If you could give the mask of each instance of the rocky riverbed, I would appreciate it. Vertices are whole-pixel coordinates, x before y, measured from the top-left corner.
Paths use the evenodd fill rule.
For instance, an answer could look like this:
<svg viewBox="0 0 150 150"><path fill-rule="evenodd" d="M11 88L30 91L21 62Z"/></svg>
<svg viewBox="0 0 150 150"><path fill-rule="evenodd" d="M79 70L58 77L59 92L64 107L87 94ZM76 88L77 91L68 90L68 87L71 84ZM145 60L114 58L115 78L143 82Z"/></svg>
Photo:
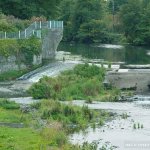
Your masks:
<svg viewBox="0 0 150 150"><path fill-rule="evenodd" d="M117 113L119 115L116 119L106 123L103 127L98 127L94 129L90 127L85 131L81 131L77 133L70 135L70 141L74 144L83 144L84 142L88 142L90 143L94 141L97 142L99 148L103 146L108 150L112 148L114 149L123 150L129 150L136 149L134 150L146 149L150 149L150 125L149 127L150 122L149 118L150 114L149 107L150 109L150 103L149 99L144 101L138 101L121 103L101 102L93 102L93 104L85 104L84 101L73 101L74 106L75 105L80 105L78 106L87 105L91 109L103 109L108 111Z"/></svg>

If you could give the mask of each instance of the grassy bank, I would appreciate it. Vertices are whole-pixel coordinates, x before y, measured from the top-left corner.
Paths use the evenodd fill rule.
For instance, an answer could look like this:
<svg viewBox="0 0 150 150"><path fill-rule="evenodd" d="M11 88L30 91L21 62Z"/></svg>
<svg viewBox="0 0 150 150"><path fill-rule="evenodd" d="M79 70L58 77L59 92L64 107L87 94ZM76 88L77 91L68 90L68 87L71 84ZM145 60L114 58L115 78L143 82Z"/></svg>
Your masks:
<svg viewBox="0 0 150 150"><path fill-rule="evenodd" d="M42 149L65 150L78 150L87 148L90 150L94 150L90 147L94 146L87 144L82 147L75 146L70 144L68 140L68 134L79 129L84 129L88 126L93 126L93 124L97 123L97 125L102 125L109 117L110 119L110 114L104 111L99 111L89 110L86 106L81 107L73 106L70 104L66 105L61 103L57 101L49 100L43 100L38 103L33 104L27 108L21 107L17 104L13 102L10 102L4 99L0 99L0 150L13 150L11 149L20 150L33 150ZM20 127L13 127L14 123L23 125ZM4 127L1 123L5 123Z"/></svg>
<svg viewBox="0 0 150 150"><path fill-rule="evenodd" d="M33 85L29 90L29 92L33 98L50 98L60 100L70 100L83 99L89 100L110 101L116 101L118 96L119 92L118 90L114 88L107 90L103 85L104 77L106 72L104 68L100 68L94 65L91 66L87 64L83 64L85 65L78 65L72 70L62 72L59 76L54 78L46 77L42 78L38 83L33 84Z"/></svg>

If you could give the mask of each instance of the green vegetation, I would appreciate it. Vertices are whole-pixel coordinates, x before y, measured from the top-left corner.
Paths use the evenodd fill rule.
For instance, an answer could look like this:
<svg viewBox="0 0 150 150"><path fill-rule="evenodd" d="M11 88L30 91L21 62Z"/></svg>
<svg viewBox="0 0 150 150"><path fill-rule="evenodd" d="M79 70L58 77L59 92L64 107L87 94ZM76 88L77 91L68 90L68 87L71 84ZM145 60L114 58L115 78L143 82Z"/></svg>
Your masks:
<svg viewBox="0 0 150 150"><path fill-rule="evenodd" d="M16 80L14 79L18 78L24 74L27 73L27 70L18 71L14 70L6 72L0 74L0 81L7 81Z"/></svg>
<svg viewBox="0 0 150 150"><path fill-rule="evenodd" d="M19 71L15 70L8 71L0 74L0 81L11 81L16 79L29 72L36 69L37 68L41 66L39 65L35 66L29 66L29 68L20 70Z"/></svg>
<svg viewBox="0 0 150 150"><path fill-rule="evenodd" d="M11 80L13 80L17 78L31 70L35 69L38 66L33 66L33 56L35 55L39 55L41 51L41 44L40 40L34 37L30 37L32 38L22 40L10 39L1 39L0 42L0 56L3 56L3 60L1 61L7 61L4 59L6 59L10 56L15 56L14 58L9 57L11 58L9 59L13 59L12 61L18 65L19 71L17 70L11 70L0 74L0 81ZM25 64L27 68L22 70L21 65L23 63ZM15 60L14 60L16 56L17 59Z"/></svg>
<svg viewBox="0 0 150 150"><path fill-rule="evenodd" d="M138 124L134 123L133 125L133 129L143 129L144 128L143 124L137 123Z"/></svg>
<svg viewBox="0 0 150 150"><path fill-rule="evenodd" d="M33 56L34 54L37 55L40 53L41 49L41 44L40 40L36 38L34 36L28 39L21 40L11 39L1 39L0 42L0 55L6 57L11 56L9 55L14 55L20 57L18 56L22 57L18 54L22 53L24 54L27 62L30 63L31 63L31 57L33 60Z"/></svg>
<svg viewBox="0 0 150 150"><path fill-rule="evenodd" d="M138 45L149 45L150 43L150 20L147 18L150 18L150 1L144 0L128 0L128 3L124 5L123 6L120 13L122 23L125 34L127 41L133 44Z"/></svg>
<svg viewBox="0 0 150 150"><path fill-rule="evenodd" d="M20 108L19 104L14 103L16 102L11 102L7 100L3 99L4 100L0 100L0 107L7 109L16 109Z"/></svg>
<svg viewBox="0 0 150 150"><path fill-rule="evenodd" d="M61 0L45 0L44 2L38 1L29 2L31 1L13 0L10 1L0 1L1 8L0 21L0 31L17 31L26 27L30 23L34 21L38 21L43 20L50 19L54 20L55 19L64 21L64 41L72 42L70 41L89 43L93 42L106 43L119 43L117 42L130 43L136 45L149 45L150 41L150 23L149 19L150 15L149 11L150 7L150 0L88 0ZM15 18L28 19L22 21ZM16 18L10 15L14 15Z"/></svg>
<svg viewBox="0 0 150 150"><path fill-rule="evenodd" d="M129 117L127 113L122 113L121 118L123 119L127 119Z"/></svg>
<svg viewBox="0 0 150 150"><path fill-rule="evenodd" d="M30 25L31 21L27 20L23 20L16 18L13 16L12 15L12 14L7 16L0 12L0 33L1 31L8 32L16 32L20 30L23 30ZM1 2L0 0L0 4L1 6Z"/></svg>
<svg viewBox="0 0 150 150"><path fill-rule="evenodd" d="M40 81L36 83L29 89L29 93L34 97L32 98L37 98L39 99L44 98L48 99L49 98L60 100L67 100L86 99L94 99L104 101L116 101L119 93L119 91L115 89L107 90L103 87L103 83L105 72L104 68L100 68L94 65L91 66L87 64L83 64L85 65L78 65L72 70L67 71L63 72L57 77L53 78L45 77L41 79L40 80Z"/></svg>
<svg viewBox="0 0 150 150"><path fill-rule="evenodd" d="M72 131L79 129L85 129L89 124L96 122L99 118L103 122L110 117L109 113L102 111L89 110L85 105L81 108L76 106L72 106L71 104L61 104L60 102L51 100L43 100L38 103L35 103L29 106L29 111L23 111L24 109L19 107L19 105L14 103L15 102L10 102L4 99L0 99L0 149L2 150L11 149L20 150L25 150L30 149L35 150L45 148L56 150L84 150L86 147L86 150L94 150L91 148L97 144L84 144L83 147L74 146L69 143L67 135ZM13 127L13 123L19 124L23 124L22 128L17 128ZM1 127L2 123L8 123L2 126Z"/></svg>

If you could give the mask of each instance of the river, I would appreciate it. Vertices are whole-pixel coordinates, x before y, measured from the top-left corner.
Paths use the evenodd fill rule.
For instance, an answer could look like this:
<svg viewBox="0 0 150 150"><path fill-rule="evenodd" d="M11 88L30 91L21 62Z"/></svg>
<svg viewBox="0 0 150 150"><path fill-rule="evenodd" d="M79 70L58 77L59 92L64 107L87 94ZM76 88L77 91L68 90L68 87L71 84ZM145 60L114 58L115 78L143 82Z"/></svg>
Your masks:
<svg viewBox="0 0 150 150"><path fill-rule="evenodd" d="M74 144L82 144L83 142L87 142L92 143L90 142L96 141L98 144L98 148L102 147L102 145L107 145L107 146L106 150L109 150L111 146L115 149L122 150L131 150L150 149L150 122L149 118L150 114L150 97L146 97L144 101L127 102L123 103L99 102L95 102L92 104L85 104L84 101L73 101L73 104L81 106L83 105L87 105L91 109L103 109L108 111L117 113L118 115L115 120L110 121L106 123L103 127L98 127L93 130L90 126L86 131L80 131L79 133L75 133L71 135L70 136L70 141ZM125 114L126 112L129 117L128 117L124 119L121 115ZM134 129L135 124L136 125L136 129Z"/></svg>
<svg viewBox="0 0 150 150"><path fill-rule="evenodd" d="M102 44L87 45L83 44L73 44L61 43L58 48L58 51L64 51L69 52L74 55L79 55L83 58L94 59L102 59L106 61L113 62L124 62L127 64L150 64L150 47L139 47L127 45L120 45Z"/></svg>
<svg viewBox="0 0 150 150"><path fill-rule="evenodd" d="M15 100L16 102L29 104L29 103L33 102L32 98L21 98L22 93L27 89L35 82L36 82L45 75L53 77L59 74L61 71L73 68L75 64L80 63L84 60L95 60L106 61L115 63L120 64L124 63L127 64L150 64L150 48L146 47L145 48L139 47L126 46L118 45L81 45L67 44L61 43L58 49L56 59L58 60L54 62L40 68L23 76L17 81L7 82L0 83L0 96L3 97L2 92L5 96L14 97L16 96L20 98L11 98L11 100ZM70 141L75 144L81 144L86 141L90 142L94 141L98 142L99 147L103 145L103 144L107 145L106 150L108 150L110 146L114 146L114 149L125 150L136 149L134 150L142 149L150 149L150 122L149 118L150 114L149 107L150 109L150 97L142 96L143 100L121 103L111 103L107 102L103 103L97 102L87 105L92 109L104 109L118 114L118 118L117 116L116 119L106 123L103 127L94 129L90 128L86 129L86 134L82 132L70 135ZM82 106L84 103L84 101L73 101L73 104ZM130 116L124 119L120 116L124 113L126 113ZM136 129L133 128L135 123ZM143 144L145 147L143 148Z"/></svg>

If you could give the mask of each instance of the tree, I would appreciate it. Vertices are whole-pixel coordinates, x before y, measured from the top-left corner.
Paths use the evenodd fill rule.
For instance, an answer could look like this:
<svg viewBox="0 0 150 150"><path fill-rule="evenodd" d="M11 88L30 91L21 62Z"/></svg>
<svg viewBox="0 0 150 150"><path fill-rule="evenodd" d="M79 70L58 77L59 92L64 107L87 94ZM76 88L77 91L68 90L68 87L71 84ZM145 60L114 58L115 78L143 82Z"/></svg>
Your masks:
<svg viewBox="0 0 150 150"><path fill-rule="evenodd" d="M2 12L7 15L12 15L19 18L24 19L28 19L32 17L33 16L42 16L42 15L48 18L56 18L58 14L58 6L60 2L60 0L28 0L0 0L0 4Z"/></svg>
<svg viewBox="0 0 150 150"><path fill-rule="evenodd" d="M120 19L121 19L125 34L125 35L129 42L133 43L136 37L137 37L138 31L138 27L142 17L142 4L141 6L142 2L139 0L128 0L128 3L124 5L123 6L120 13Z"/></svg>
<svg viewBox="0 0 150 150"><path fill-rule="evenodd" d="M94 20L98 20L102 19L103 13L102 1L100 0L77 0L75 8L75 11L73 17L73 31L75 39L73 40L79 40L80 36L79 31L80 33L81 28L87 23L88 25L94 18ZM90 28L89 29L90 31Z"/></svg>
<svg viewBox="0 0 150 150"><path fill-rule="evenodd" d="M150 15L150 4L148 1L144 0L128 0L128 3L123 6L120 13L120 18L122 22L122 23L126 38L127 38L128 42L132 43L136 45L138 45L149 44L150 40L150 19L149 21Z"/></svg>

